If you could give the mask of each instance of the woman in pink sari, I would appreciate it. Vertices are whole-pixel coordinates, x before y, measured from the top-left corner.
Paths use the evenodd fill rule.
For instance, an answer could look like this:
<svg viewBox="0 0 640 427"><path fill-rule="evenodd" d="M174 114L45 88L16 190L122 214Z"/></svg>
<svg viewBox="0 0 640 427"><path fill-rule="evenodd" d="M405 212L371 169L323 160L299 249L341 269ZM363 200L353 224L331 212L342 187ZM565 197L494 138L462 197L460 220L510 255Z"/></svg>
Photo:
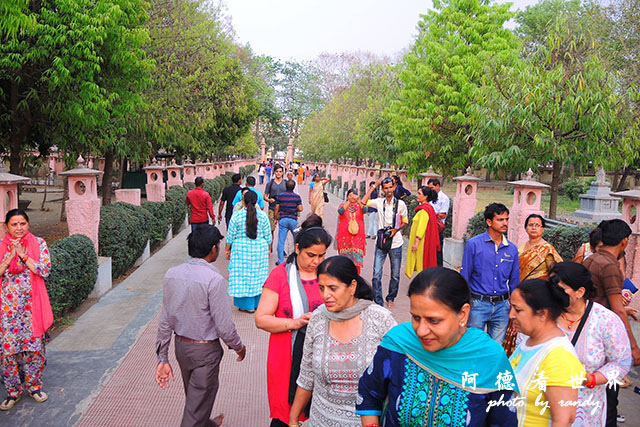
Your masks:
<svg viewBox="0 0 640 427"><path fill-rule="evenodd" d="M42 390L42 375L45 364L45 348L46 332L53 322L53 315L44 280L49 274L51 264L49 252L45 241L29 232L29 218L23 210L13 209L7 213L5 221L8 232L0 243L0 274L2 278L2 284L0 304L0 340L2 355L2 373L7 397L0 405L0 410L9 410L15 405L25 390L37 402L44 402L49 397Z"/></svg>

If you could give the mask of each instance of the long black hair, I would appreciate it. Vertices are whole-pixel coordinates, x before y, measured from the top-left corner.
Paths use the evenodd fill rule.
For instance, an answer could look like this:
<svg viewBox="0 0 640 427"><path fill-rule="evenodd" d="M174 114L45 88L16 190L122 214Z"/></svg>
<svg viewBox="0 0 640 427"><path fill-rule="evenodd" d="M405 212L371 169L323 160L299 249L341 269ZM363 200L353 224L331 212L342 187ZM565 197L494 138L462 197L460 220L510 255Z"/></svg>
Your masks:
<svg viewBox="0 0 640 427"><path fill-rule="evenodd" d="M420 190L425 197L427 202L434 202L438 200L438 193L434 190L430 188L427 186L421 186L417 189Z"/></svg>
<svg viewBox="0 0 640 427"><path fill-rule="evenodd" d="M300 250L306 249L312 246L319 244L323 245L328 248L332 241L332 239L328 232L323 227L323 222L321 217L316 214L310 214L302 224L300 229L295 238L295 242ZM291 263L295 260L296 252L293 252L287 259L287 263Z"/></svg>
<svg viewBox="0 0 640 427"><path fill-rule="evenodd" d="M580 264L570 261L564 261L555 264L549 271L550 281L561 281L575 291L579 290L581 287L585 289L584 299L588 299L592 295L594 287L591 274L587 268Z"/></svg>
<svg viewBox="0 0 640 427"><path fill-rule="evenodd" d="M369 285L358 273L357 268L351 259L344 256L333 256L326 259L318 266L317 275L324 274L335 278L346 285L348 287L352 286L352 283L355 279L356 285L355 298L373 301L375 295L372 288Z"/></svg>
<svg viewBox="0 0 640 427"><path fill-rule="evenodd" d="M527 305L532 308L533 312L537 314L542 310L547 310L551 319L555 321L567 308L570 304L570 296L554 281L549 281L541 279L529 279L520 283L517 287L521 294Z"/></svg>
<svg viewBox="0 0 640 427"><path fill-rule="evenodd" d="M28 223L30 222L29 218L26 212L22 209L12 209L7 212L5 219L5 224L8 224L10 220L13 216L23 216Z"/></svg>
<svg viewBox="0 0 640 427"><path fill-rule="evenodd" d="M246 216L246 228L247 236L251 239L257 239L257 230L258 222L256 209L255 205L257 201L257 196L255 192L251 190L244 192L243 199L247 211Z"/></svg>

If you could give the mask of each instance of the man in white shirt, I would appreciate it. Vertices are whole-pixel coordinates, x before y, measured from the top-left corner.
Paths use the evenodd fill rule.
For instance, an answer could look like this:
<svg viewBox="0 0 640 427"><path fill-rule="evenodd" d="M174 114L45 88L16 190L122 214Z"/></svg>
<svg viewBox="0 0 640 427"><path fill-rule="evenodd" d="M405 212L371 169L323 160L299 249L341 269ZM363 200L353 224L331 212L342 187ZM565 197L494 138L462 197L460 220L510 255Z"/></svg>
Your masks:
<svg viewBox="0 0 640 427"><path fill-rule="evenodd" d="M441 184L438 178L432 178L428 180L427 185L430 188L434 190L438 193L438 197L437 201L431 203L437 215L442 219L443 223L445 222L447 217L450 206L450 199L441 189ZM440 247L440 251L437 252L437 265L442 267L443 263L443 259L442 252L443 244L444 230L439 232Z"/></svg>
<svg viewBox="0 0 640 427"><path fill-rule="evenodd" d="M408 223L408 214L406 204L401 200L394 199L395 182L391 177L379 178L375 185L370 187L362 201L368 207L372 207L377 209L379 228L389 227L392 238L391 250L383 251L376 246L372 284L375 294L375 302L383 306L382 287L382 276L384 262L388 254L391 266L391 275L388 294L385 299L389 308L393 308L395 299L398 293L402 254L403 237L400 232ZM370 199L372 191L381 184L383 197L375 199Z"/></svg>

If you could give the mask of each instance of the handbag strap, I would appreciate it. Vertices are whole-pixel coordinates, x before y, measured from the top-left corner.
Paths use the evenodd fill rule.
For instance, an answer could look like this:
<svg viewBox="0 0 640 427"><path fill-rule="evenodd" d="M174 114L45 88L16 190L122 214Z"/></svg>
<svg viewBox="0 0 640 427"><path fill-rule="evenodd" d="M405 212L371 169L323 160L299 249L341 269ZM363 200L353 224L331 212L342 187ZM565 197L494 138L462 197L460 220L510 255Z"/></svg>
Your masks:
<svg viewBox="0 0 640 427"><path fill-rule="evenodd" d="M571 341L573 346L575 347L581 332L585 324L589 314L593 305L593 301L589 301L586 308L581 320Z"/></svg>

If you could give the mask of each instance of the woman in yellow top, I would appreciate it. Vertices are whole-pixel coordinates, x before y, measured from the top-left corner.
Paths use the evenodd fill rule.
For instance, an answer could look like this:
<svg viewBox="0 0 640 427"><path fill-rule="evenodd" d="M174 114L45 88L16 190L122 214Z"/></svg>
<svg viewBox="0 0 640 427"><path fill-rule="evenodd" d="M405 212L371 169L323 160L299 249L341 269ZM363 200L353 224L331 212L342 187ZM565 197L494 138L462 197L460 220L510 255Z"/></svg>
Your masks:
<svg viewBox="0 0 640 427"><path fill-rule="evenodd" d="M519 426L533 427L544 426L564 427L569 426L575 421L578 396L578 389L583 386L589 386L583 366L577 357L572 343L555 322L570 304L570 298L556 282L539 279L531 279L520 283L512 293L509 316L518 331L527 336L516 349L509 359L515 373L517 384L520 391L516 407Z"/></svg>
<svg viewBox="0 0 640 427"><path fill-rule="evenodd" d="M550 269L555 263L564 261L553 246L542 238L545 226L545 221L543 217L537 214L530 214L525 221L525 230L530 239L522 245L519 250L520 281L537 278L548 279Z"/></svg>
<svg viewBox="0 0 640 427"><path fill-rule="evenodd" d="M438 196L436 191L425 186L420 186L416 193L416 198L419 204L415 209L416 214L413 218L409 238L410 246L408 251L405 272L407 277L411 278L414 272L420 272L424 269L437 266L437 253L440 249L440 244L437 223L437 215L430 203L436 201Z"/></svg>

